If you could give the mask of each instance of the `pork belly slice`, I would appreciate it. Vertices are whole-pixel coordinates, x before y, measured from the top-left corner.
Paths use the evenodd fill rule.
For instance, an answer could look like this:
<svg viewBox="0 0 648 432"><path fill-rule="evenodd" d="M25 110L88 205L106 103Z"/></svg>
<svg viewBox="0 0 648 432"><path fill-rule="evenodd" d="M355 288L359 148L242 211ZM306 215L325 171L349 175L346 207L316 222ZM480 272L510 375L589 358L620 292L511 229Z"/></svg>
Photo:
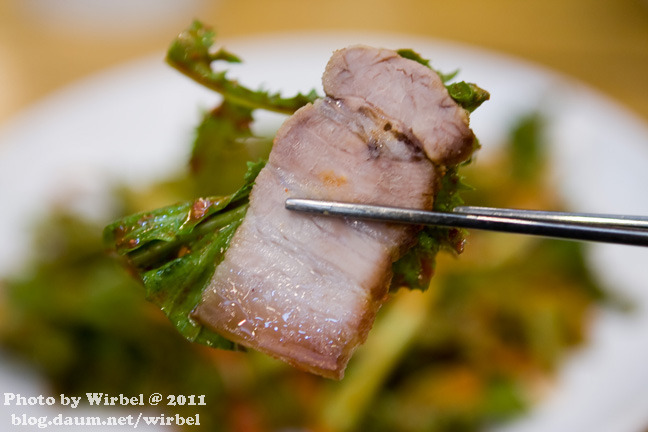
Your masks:
<svg viewBox="0 0 648 432"><path fill-rule="evenodd" d="M466 134L472 135L464 118L457 126L437 129L438 137L418 137L405 127L404 119L392 118L378 99L370 105L360 93L339 98L326 97L300 109L280 127L267 164L258 176L250 197L249 209L194 313L194 318L209 328L233 341L269 354L307 371L338 379L343 376L345 367L355 348L365 340L378 310L386 297L392 275L391 266L413 242L418 229L408 226L331 218L287 211L283 206L287 197L304 197L431 209L442 167L430 160L421 142L450 141L455 145ZM439 100L438 91L448 96L443 86L427 90L430 99ZM446 132L461 128L468 130L449 138ZM435 116L439 107L427 113L417 112L417 116ZM395 92L411 91L406 86L394 85ZM417 63L408 60L403 67L416 67ZM401 94L392 97L405 100L409 95ZM352 49L383 51L364 47ZM472 148L472 141L463 144Z"/></svg>

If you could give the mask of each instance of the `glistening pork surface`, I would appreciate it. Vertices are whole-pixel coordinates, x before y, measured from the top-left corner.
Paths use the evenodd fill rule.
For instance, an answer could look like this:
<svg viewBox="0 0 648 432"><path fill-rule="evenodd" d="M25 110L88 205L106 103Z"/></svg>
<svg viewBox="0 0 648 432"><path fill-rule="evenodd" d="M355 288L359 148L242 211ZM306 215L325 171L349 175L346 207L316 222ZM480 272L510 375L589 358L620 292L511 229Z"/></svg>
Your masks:
<svg viewBox="0 0 648 432"><path fill-rule="evenodd" d="M327 97L300 109L282 125L276 137L268 163L258 176L250 198L250 207L194 313L194 318L218 333L236 342L282 359L300 368L331 378L342 378L347 363L356 347L363 342L387 293L392 275L391 266L413 242L417 228L380 223L335 219L289 212L283 207L286 197L303 197L431 209L443 166L456 163L469 156L473 148L473 135L468 126L468 115L450 97L437 74L421 64L401 57L393 51L362 46L355 46L335 52L322 76Z"/></svg>

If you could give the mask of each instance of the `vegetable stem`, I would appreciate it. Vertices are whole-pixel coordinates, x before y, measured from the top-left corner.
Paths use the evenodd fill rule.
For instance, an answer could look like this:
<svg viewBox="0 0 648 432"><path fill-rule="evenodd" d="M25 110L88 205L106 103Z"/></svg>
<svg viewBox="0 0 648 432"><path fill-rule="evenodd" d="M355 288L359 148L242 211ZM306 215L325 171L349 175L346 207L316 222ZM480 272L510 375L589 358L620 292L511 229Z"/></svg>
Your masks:
<svg viewBox="0 0 648 432"><path fill-rule="evenodd" d="M182 245L186 245L205 235L219 230L243 219L249 205L247 202L244 204L240 205L229 211L215 214L197 225L189 234L177 237L172 241L159 241L153 242L145 247L139 248L128 254L129 262L137 268L145 268L155 264L165 257L179 249Z"/></svg>

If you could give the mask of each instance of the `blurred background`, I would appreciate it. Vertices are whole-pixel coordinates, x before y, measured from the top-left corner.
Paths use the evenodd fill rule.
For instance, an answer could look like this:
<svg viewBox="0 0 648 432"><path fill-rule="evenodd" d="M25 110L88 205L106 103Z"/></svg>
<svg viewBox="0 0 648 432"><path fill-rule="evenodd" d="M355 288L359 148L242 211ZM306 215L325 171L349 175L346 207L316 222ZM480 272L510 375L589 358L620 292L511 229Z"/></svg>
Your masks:
<svg viewBox="0 0 648 432"><path fill-rule="evenodd" d="M513 0L470 0L461 2L417 0L367 0L314 2L293 0L188 0L184 1L162 0L0 0L0 123L42 97L76 80L105 68L151 53L164 52L170 39L194 16L216 27L220 38L225 38L295 30L339 29L405 33L457 41L499 51L533 61L572 76L608 94L644 118L648 118L648 2L641 0L587 1L535 0L522 2Z"/></svg>
<svg viewBox="0 0 648 432"><path fill-rule="evenodd" d="M211 403L200 412L211 430L321 430L325 431L384 430L468 431L519 415L551 388L550 378L562 365L564 351L585 342L596 306L611 299L591 273L579 244L474 235L470 249L458 261L446 257L429 291L395 295L373 331L373 341L362 348L348 378L338 384L304 374L261 355L209 350L183 340L155 307L144 301L140 286L104 254L98 236L103 225L85 225L65 214L56 216L39 233L38 262L21 279L0 282L0 355L6 347L49 380L49 390L77 394L92 390L133 395L160 390L164 394L205 392ZM0 129L38 102L66 91L75 82L136 59L159 56L160 66L171 40L195 18L214 27L219 41L303 31L359 31L418 36L450 41L505 54L574 78L619 103L623 115L648 122L648 0L439 1L421 0L330 0L323 2L288 0L0 0ZM506 151L467 174L479 191L476 204L562 208L552 184L545 183L547 160L540 150L544 119L522 111L506 131ZM160 183L149 191L125 192L119 198L127 213L164 205L177 193L172 183ZM514 173L521 159L534 166L528 173ZM576 128L570 136L578 145L583 131ZM606 136L602 145L605 150L618 138ZM629 385L641 386L643 382L624 376ZM0 185L0 192L11 190L11 181ZM645 408L639 400L639 418L645 418ZM634 284L643 290L645 277ZM627 167L624 153L618 166ZM28 167L40 174L37 163ZM637 253L635 263L646 263ZM590 168L596 178L601 170Z"/></svg>

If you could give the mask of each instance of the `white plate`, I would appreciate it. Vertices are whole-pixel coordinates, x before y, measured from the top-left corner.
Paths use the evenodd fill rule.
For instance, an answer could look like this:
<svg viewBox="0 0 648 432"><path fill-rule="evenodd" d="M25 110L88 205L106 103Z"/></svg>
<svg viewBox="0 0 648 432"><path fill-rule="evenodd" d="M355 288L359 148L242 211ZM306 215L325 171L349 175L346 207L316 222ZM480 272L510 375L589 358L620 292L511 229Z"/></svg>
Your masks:
<svg viewBox="0 0 648 432"><path fill-rule="evenodd" d="M95 214L106 208L105 192L118 183L154 182L180 169L187 157L192 131L199 119L200 109L213 107L218 96L194 84L164 64L161 55L111 70L55 94L23 113L0 130L0 201L4 210L0 214L0 277L19 270L29 250L29 225L58 201ZM524 113L539 109L548 117L556 180L573 210L638 214L648 214L645 186L648 182L648 126L615 103L575 81L525 62L462 45L401 35L300 33L228 41L226 46L246 60L231 73L247 84L292 92L318 87L324 65L334 49L358 42L394 48L411 47L432 60L435 68L445 71L461 68L460 79L475 82L490 91L493 98L473 115L472 125L487 154L507 134L511 125ZM637 308L631 316L603 310L592 325L590 343L572 355L561 370L557 388L527 416L504 428L509 431L600 431L637 432L648 426L648 289L646 285L648 249L606 245L592 245L589 257L591 265L604 284L631 297ZM21 379L5 380L13 369L5 360L0 369L3 390L37 394L43 383ZM4 425L11 412L0 405L0 421Z"/></svg>

